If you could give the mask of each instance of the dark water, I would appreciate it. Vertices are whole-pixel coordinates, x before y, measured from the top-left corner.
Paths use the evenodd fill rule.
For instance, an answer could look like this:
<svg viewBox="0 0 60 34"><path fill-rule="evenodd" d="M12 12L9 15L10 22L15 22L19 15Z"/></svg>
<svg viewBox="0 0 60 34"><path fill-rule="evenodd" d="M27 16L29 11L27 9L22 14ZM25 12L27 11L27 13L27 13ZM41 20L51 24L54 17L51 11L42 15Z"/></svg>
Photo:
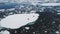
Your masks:
<svg viewBox="0 0 60 34"><path fill-rule="evenodd" d="M0 3L0 9L5 9L16 8L14 7L19 5L16 3Z"/></svg>
<svg viewBox="0 0 60 34"><path fill-rule="evenodd" d="M33 22L34 24L31 24L31 25L28 24L17 29L8 29L8 28L1 29L1 32L2 30L8 30L10 32L10 34L60 34L60 14L57 14L58 13L58 10L55 10L54 6L53 8L47 8L43 10L43 12L38 12L39 10L35 12L38 13L40 15L39 18L35 22ZM0 16L3 16L5 14L5 12L2 13L2 12L0 13L1 14ZM27 26L29 29L26 29ZM4 6L2 6L2 4L1 5L3 8ZM15 33L16 30L16 33ZM6 6L6 5L5 5ZM14 6L14 5L13 6ZM8 7L9 8L9 7ZM4 17L3 18L4 18Z"/></svg>

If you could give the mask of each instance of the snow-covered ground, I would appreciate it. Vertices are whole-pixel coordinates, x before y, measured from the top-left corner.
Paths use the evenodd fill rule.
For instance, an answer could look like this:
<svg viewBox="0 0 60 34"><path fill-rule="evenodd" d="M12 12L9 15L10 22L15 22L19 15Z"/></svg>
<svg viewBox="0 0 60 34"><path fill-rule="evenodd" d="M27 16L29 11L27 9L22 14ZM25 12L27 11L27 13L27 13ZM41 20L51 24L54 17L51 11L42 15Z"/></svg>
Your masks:
<svg viewBox="0 0 60 34"><path fill-rule="evenodd" d="M14 29L18 28L31 22L33 22L37 20L39 15L40 14L14 14L16 15L11 15L1 20L1 22L0 22L2 27Z"/></svg>

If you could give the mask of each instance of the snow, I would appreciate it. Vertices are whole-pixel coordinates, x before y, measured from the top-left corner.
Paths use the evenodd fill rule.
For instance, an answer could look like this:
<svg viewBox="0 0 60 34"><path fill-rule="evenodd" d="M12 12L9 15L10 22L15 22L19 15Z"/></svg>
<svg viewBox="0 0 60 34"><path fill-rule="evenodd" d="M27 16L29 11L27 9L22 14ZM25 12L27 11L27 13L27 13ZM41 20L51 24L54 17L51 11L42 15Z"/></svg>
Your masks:
<svg viewBox="0 0 60 34"><path fill-rule="evenodd" d="M43 6L60 6L60 3L42 3L44 4L40 4Z"/></svg>
<svg viewBox="0 0 60 34"><path fill-rule="evenodd" d="M0 34L10 34L10 32L6 30L5 31L1 31Z"/></svg>
<svg viewBox="0 0 60 34"><path fill-rule="evenodd" d="M57 34L59 34L59 31L56 31Z"/></svg>
<svg viewBox="0 0 60 34"><path fill-rule="evenodd" d="M25 29L29 30L30 28L29 27L25 27Z"/></svg>
<svg viewBox="0 0 60 34"><path fill-rule="evenodd" d="M0 22L2 27L14 29L18 28L31 22L33 22L37 20L39 15L40 14L14 14L16 15L11 15L1 20L1 22Z"/></svg>

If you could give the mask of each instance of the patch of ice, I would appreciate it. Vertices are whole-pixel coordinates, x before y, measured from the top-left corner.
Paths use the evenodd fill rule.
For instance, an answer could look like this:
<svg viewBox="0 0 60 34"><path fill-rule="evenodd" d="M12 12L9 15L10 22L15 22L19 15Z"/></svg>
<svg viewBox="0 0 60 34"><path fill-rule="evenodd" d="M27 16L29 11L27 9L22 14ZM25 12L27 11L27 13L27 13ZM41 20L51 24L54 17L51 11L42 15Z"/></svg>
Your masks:
<svg viewBox="0 0 60 34"><path fill-rule="evenodd" d="M1 20L1 22L0 22L2 27L4 27L14 29L18 28L31 22L33 22L37 20L39 15L40 14L14 14L16 15L11 15Z"/></svg>

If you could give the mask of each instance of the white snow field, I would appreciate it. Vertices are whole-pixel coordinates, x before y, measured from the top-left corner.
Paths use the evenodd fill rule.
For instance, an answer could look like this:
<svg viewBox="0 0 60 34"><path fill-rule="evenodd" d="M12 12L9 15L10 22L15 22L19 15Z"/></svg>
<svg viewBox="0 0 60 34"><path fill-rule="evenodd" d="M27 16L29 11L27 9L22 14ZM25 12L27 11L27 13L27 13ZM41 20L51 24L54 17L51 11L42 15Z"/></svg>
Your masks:
<svg viewBox="0 0 60 34"><path fill-rule="evenodd" d="M2 19L0 23L1 23L1 26L7 28L16 29L29 23L32 22L36 21L38 18L39 14L16 14L8 16L6 18Z"/></svg>

